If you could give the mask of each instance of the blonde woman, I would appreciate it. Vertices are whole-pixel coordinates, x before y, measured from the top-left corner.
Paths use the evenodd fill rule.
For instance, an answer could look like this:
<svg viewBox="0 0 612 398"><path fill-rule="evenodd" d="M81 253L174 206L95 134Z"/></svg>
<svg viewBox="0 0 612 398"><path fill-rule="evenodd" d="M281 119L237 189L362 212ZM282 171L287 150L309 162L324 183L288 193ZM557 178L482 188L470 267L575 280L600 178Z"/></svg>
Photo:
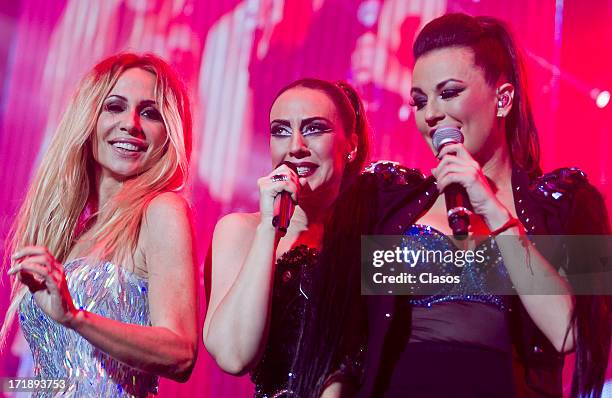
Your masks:
<svg viewBox="0 0 612 398"><path fill-rule="evenodd" d="M10 240L11 266L9 273L13 279L12 301L2 329L3 340L15 312L34 356L36 375L42 379L62 379L69 396L148 396L157 392L158 375L184 382L189 377L196 358L196 279L188 204L178 193L186 182L191 142L191 118L186 91L169 65L154 55L119 54L103 60L85 78L68 108L36 175L15 222Z"/></svg>

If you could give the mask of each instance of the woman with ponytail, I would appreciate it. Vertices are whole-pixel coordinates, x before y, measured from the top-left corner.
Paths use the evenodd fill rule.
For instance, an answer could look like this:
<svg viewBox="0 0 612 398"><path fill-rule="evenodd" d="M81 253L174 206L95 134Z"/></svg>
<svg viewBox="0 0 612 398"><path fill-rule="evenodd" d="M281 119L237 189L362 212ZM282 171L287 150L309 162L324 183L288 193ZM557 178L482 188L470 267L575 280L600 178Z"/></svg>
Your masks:
<svg viewBox="0 0 612 398"><path fill-rule="evenodd" d="M256 387L255 397L343 397L355 391L359 382L359 365L362 324L359 317L359 270L346 268L330 254L330 244L342 242L331 239L346 233L359 237L362 228L354 217L339 226L336 215L348 196L357 194L356 180L368 154L368 128L362 104L356 92L349 85L316 79L303 79L292 83L279 92L270 110L270 143L273 171L258 180L260 195L260 212L251 214L230 214L219 220L213 236L210 296L203 334L204 344L221 368L232 374L250 373ZM273 227L274 209L281 192L289 193L295 205L286 234L282 235ZM359 256L359 249L352 246L353 256ZM352 328L358 333L345 333Z"/></svg>
<svg viewBox="0 0 612 398"><path fill-rule="evenodd" d="M379 223L373 231L383 234L403 234L425 239L437 249L454 249L443 192L452 183L463 187L471 203L469 238L489 236L477 247L487 249L487 263L467 265L460 274L478 282L483 272L509 279L516 290L516 295L498 295L485 284L482 294L475 293L422 296L368 297L369 336L362 397L562 397L561 372L565 353L575 350L577 363L572 390L572 397L600 397L610 345L609 320L602 297L575 294L559 272L570 275L577 256L560 246L555 253L530 243L531 235L610 234L608 218L601 196L579 169L565 168L541 175L538 136L530 108L521 57L507 28L495 18L450 14L431 21L418 35L413 48L415 62L411 92L414 103L417 128L440 162L428 179L383 162L372 168L373 176L387 174L386 178L378 178ZM460 132L464 139L439 147L432 142L435 134L443 129ZM531 290L527 286L546 280L547 289ZM421 271L436 264L423 262L416 265ZM396 177L403 177L402 182L394 183Z"/></svg>
<svg viewBox="0 0 612 398"><path fill-rule="evenodd" d="M186 90L167 62L153 55L141 56L129 53L112 56L103 60L85 77L67 110L46 154L43 158L14 224L10 238L11 267L8 272L13 278L12 303L2 328L3 339L16 312L34 357L36 376L43 380L54 379L62 382L57 386L68 396L141 397L157 394L158 375L184 382L189 377L195 361L197 342L196 319L196 271L193 256L189 206L179 194L186 184L191 146L191 117ZM49 396L58 391L39 391L36 396Z"/></svg>

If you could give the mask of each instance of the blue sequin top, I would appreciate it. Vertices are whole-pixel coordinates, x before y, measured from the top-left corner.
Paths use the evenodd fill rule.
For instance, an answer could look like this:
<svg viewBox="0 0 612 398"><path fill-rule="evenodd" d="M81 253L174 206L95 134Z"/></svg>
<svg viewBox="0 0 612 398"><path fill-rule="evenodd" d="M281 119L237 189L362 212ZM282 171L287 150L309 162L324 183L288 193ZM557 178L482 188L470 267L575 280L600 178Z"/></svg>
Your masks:
<svg viewBox="0 0 612 398"><path fill-rule="evenodd" d="M508 292L507 284L511 283L498 248L494 239L488 239L473 248L482 252L485 261L481 263L470 261L461 267L457 267L453 264L423 261L416 265L420 272L430 272L434 275L456 275L460 277L460 283L456 285L440 285L436 294L416 296L408 296L408 301L412 307L410 343L427 342L447 342L479 346L510 353L511 347L506 315L510 307L509 296L494 295L494 286L507 285L501 288ZM429 226L414 224L406 230L405 234L412 249L447 251L459 250L449 237Z"/></svg>
<svg viewBox="0 0 612 398"><path fill-rule="evenodd" d="M36 376L41 379L67 378L65 396L92 397L147 397L157 393L158 380L157 376L135 369L116 360L95 347L77 333L55 322L40 310L32 295L28 293L20 304L19 319L25 337L33 354ZM148 284L147 280L109 262L103 262L92 264L83 259L75 259L65 264L64 268L69 289L75 306L96 314L122 322L146 326L150 325L150 320L147 293ZM37 397L53 396L52 392L32 394Z"/></svg>
<svg viewBox="0 0 612 398"><path fill-rule="evenodd" d="M438 275L456 275L460 276L461 283L457 286L440 290L440 294L425 296L410 296L409 302L414 306L429 307L436 303L455 301L465 301L491 304L503 311L508 309L509 305L505 297L492 294L494 284L503 290L508 290L507 286L512 284L495 241L491 238L481 243L476 249L483 249L485 264L478 264L472 261L466 261L464 266L460 267L448 263L441 264L433 262L417 264L420 272L429 270ZM415 249L446 252L458 250L449 237L430 226L418 224L414 224L405 231L404 235L411 237L409 244Z"/></svg>

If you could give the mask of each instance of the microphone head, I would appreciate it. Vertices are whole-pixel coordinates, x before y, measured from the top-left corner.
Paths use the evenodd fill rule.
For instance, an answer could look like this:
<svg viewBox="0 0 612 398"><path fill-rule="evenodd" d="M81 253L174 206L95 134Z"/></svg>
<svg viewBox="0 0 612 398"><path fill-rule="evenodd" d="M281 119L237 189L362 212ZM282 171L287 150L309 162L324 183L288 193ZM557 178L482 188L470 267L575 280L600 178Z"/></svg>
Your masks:
<svg viewBox="0 0 612 398"><path fill-rule="evenodd" d="M461 131L455 127L440 127L442 128L436 129L432 137L433 145L436 151L439 152L445 145L464 142L464 137Z"/></svg>

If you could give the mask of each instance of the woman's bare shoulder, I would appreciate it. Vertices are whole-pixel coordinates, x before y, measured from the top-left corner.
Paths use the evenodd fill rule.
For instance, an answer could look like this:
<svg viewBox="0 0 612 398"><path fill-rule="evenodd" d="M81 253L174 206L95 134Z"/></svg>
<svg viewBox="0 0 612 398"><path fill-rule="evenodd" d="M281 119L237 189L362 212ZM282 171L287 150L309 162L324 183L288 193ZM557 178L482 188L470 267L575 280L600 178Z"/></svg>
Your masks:
<svg viewBox="0 0 612 398"><path fill-rule="evenodd" d="M260 220L260 216L258 212L256 213L231 213L224 216L217 222L215 229L214 236L224 235L225 236L231 234L235 238L239 237L243 239L248 236L252 236L255 232Z"/></svg>

